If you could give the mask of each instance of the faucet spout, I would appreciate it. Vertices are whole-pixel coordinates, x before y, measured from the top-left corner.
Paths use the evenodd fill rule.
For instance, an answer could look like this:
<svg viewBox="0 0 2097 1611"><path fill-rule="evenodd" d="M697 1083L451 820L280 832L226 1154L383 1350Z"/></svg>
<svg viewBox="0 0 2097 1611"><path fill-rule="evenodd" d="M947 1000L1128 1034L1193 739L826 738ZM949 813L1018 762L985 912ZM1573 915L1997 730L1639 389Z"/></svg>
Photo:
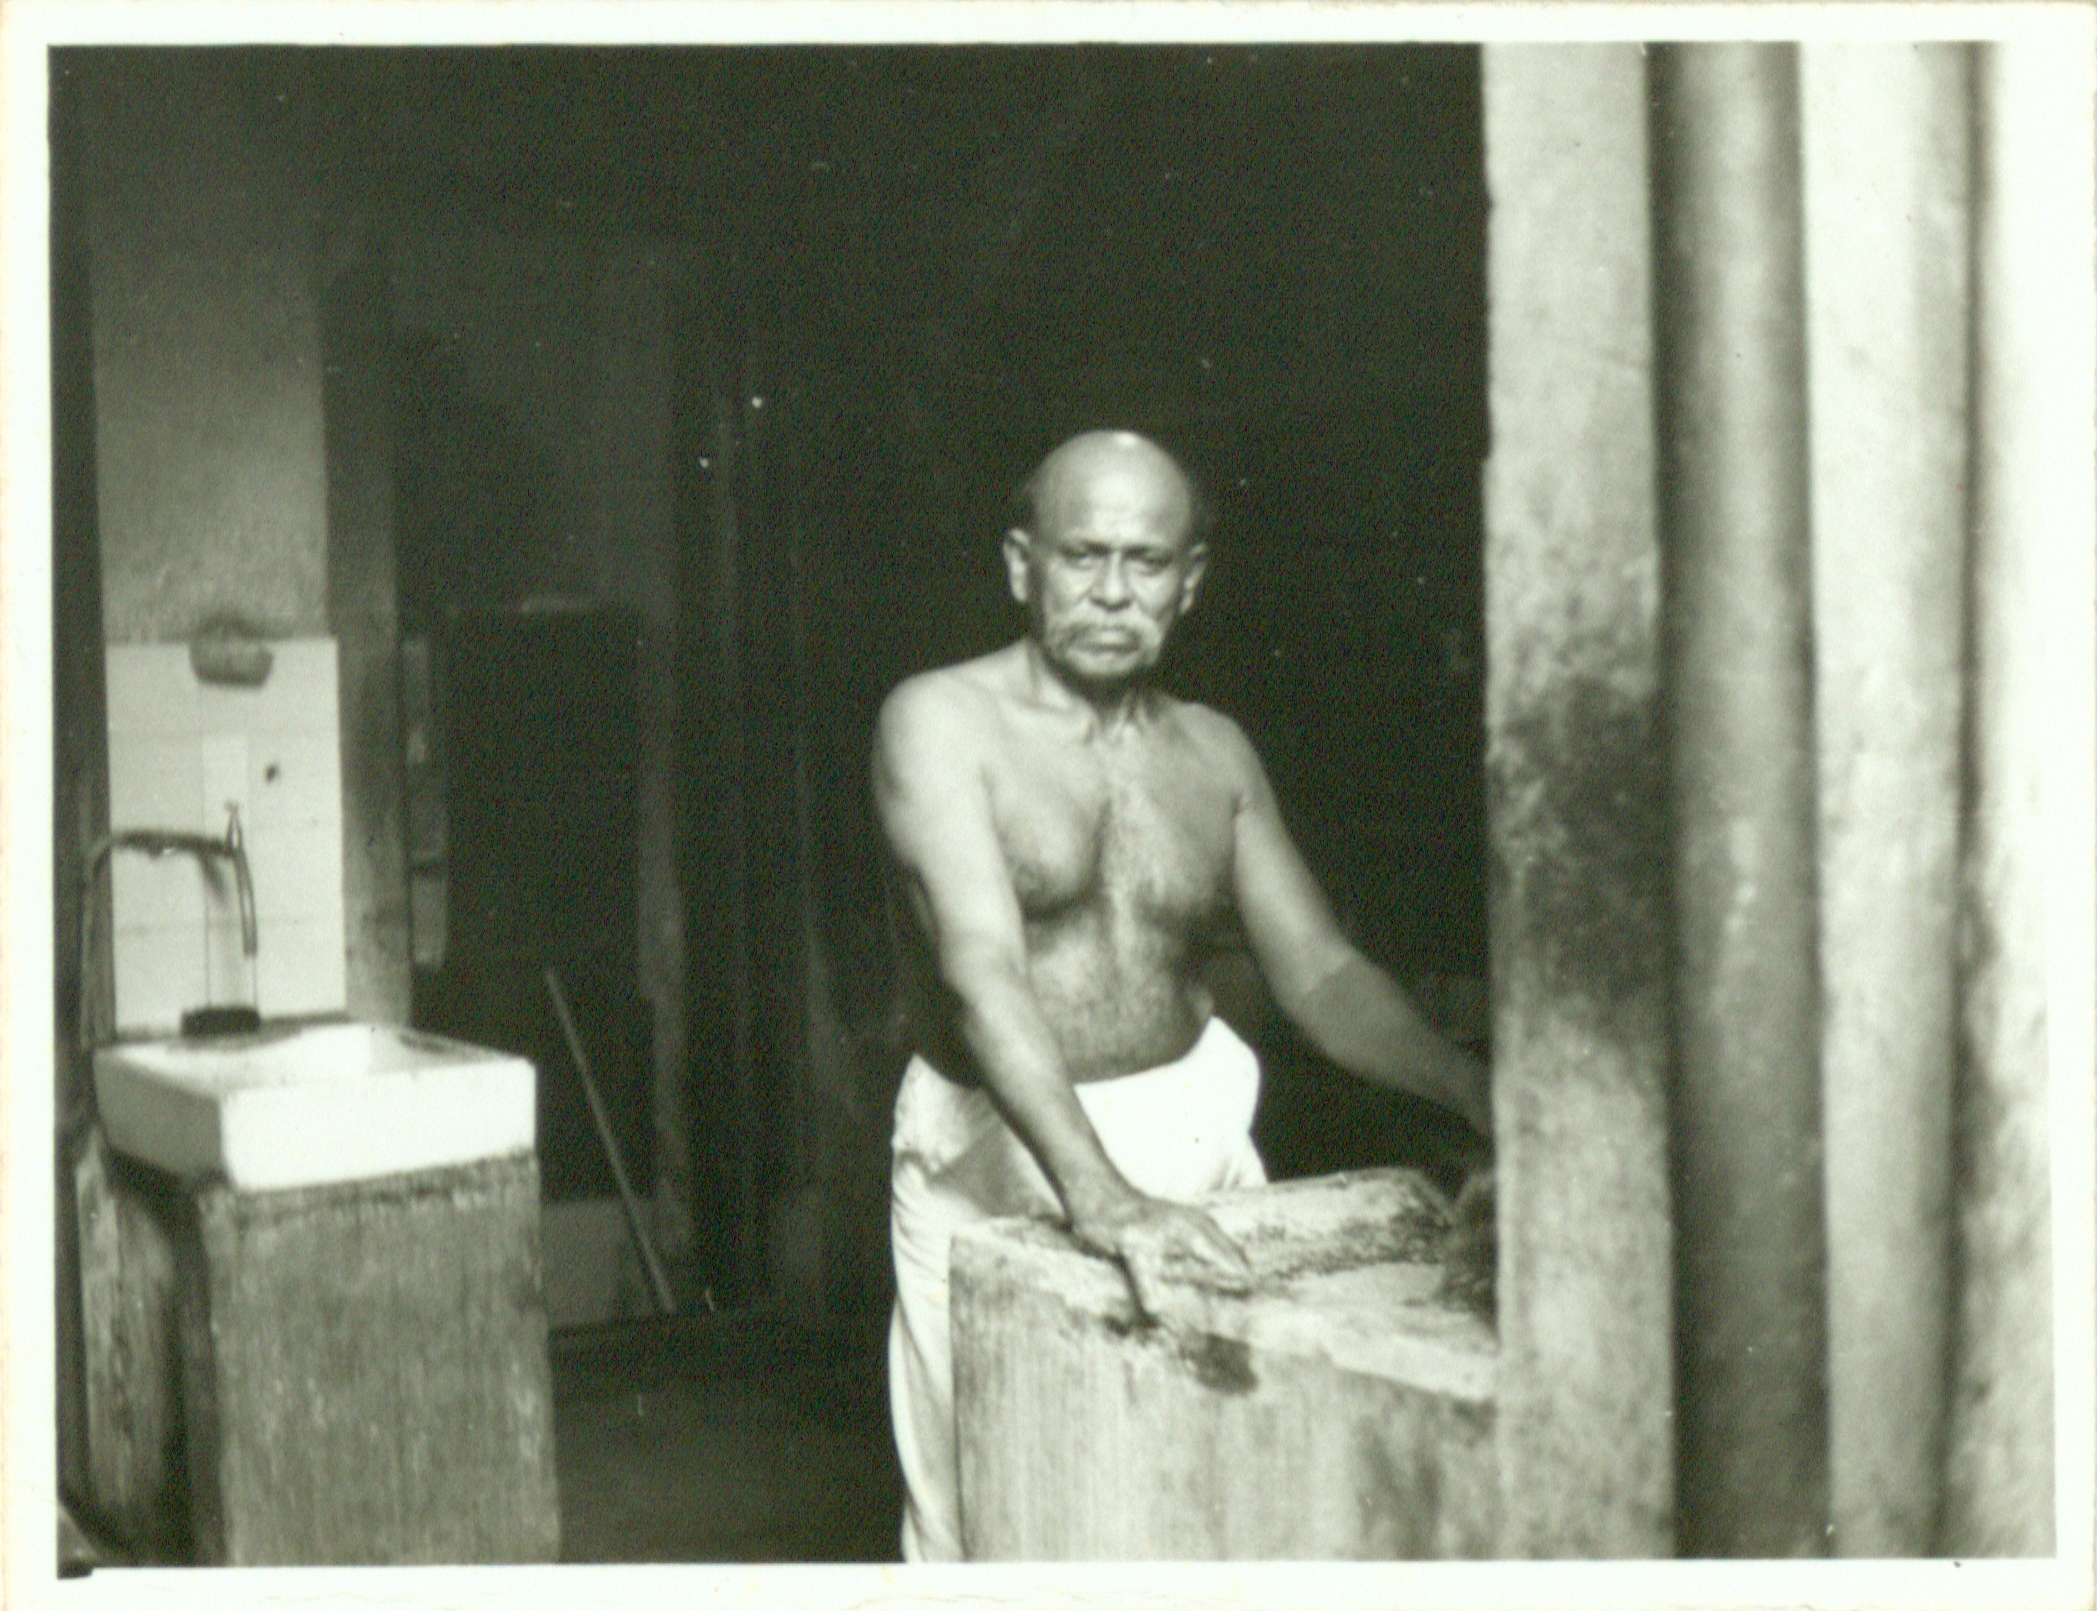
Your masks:
<svg viewBox="0 0 2097 1611"><path fill-rule="evenodd" d="M230 862L234 870L243 955L252 960L259 951L258 923L252 875L236 806L228 806L228 826L222 839L203 833L169 829L139 828L114 831L95 840L88 849L82 870L81 955L82 1003L80 1014L80 1041L86 1048L93 1046L92 994L86 987L92 964L92 918L96 892L103 871L116 850L130 850L156 859L172 854L192 855L208 873L220 860Z"/></svg>
<svg viewBox="0 0 2097 1611"><path fill-rule="evenodd" d="M232 864L235 872L244 956L251 959L258 954L258 925L251 869L245 848L237 807L229 806L227 828L221 852Z"/></svg>

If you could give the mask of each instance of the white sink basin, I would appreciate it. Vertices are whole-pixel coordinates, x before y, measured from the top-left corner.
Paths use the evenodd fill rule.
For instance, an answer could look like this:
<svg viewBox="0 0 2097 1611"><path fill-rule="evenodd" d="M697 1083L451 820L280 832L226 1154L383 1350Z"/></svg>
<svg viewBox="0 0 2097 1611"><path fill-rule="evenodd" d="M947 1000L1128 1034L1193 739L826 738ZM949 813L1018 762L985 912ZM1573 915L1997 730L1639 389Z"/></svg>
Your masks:
<svg viewBox="0 0 2097 1611"><path fill-rule="evenodd" d="M532 1064L519 1057L391 1026L340 1021L269 1026L252 1033L185 1041L171 1038L104 1046L95 1052L94 1073L100 1113L112 1144L125 1153L179 1174L222 1173L236 1189L263 1190L330 1183L467 1162L530 1149L535 1142L535 1078Z"/></svg>

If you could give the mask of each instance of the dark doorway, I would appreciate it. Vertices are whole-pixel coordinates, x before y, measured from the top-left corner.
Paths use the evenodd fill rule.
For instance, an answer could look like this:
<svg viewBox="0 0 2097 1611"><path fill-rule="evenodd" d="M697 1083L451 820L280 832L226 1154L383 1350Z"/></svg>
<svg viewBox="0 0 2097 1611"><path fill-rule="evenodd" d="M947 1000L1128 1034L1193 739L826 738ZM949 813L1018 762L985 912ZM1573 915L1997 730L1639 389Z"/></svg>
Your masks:
<svg viewBox="0 0 2097 1611"><path fill-rule="evenodd" d="M867 1176L861 1204L827 1210L879 1265L886 1106L902 1061L864 768L878 701L905 674L993 648L1017 631L996 559L1010 491L1045 449L1080 427L1120 423L1160 435L1204 477L1219 512L1215 574L1176 648L1171 685L1237 717L1263 754L1297 838L1358 941L1460 1036L1482 1036L1485 917L1479 465L1484 451L1484 222L1477 51L1463 47L1348 47L704 52L694 63L720 134L721 204L684 318L677 414L691 768L685 843L697 1171L713 1202L715 1279L756 1276L769 1220L803 1183ZM1399 1160L1445 1168L1455 1137L1426 1106L1370 1096L1331 1074L1268 1012L1258 1034L1269 1073L1259 1137L1277 1176Z"/></svg>

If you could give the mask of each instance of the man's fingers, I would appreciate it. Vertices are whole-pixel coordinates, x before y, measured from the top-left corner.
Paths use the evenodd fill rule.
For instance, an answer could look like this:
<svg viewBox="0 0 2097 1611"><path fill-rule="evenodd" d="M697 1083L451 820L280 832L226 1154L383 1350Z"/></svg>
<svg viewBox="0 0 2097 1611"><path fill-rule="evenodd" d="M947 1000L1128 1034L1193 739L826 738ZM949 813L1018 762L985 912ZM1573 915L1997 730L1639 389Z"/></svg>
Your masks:
<svg viewBox="0 0 2097 1611"><path fill-rule="evenodd" d="M1160 1315L1159 1275L1147 1252L1125 1248L1119 1259L1127 1276L1140 1314L1149 1319L1157 1319Z"/></svg>
<svg viewBox="0 0 2097 1611"><path fill-rule="evenodd" d="M1081 1244L1119 1260L1140 1309L1151 1318L1159 1318L1161 1302L1175 1302L1168 1288L1205 1288L1231 1294L1243 1294L1253 1287L1253 1269L1244 1251L1201 1209L1149 1200L1139 1210L1108 1230L1077 1231Z"/></svg>
<svg viewBox="0 0 2097 1611"><path fill-rule="evenodd" d="M1185 1209L1171 1223L1167 1257L1179 1265L1182 1278L1192 1275L1224 1291L1243 1292L1253 1283L1250 1262L1240 1247L1219 1228L1209 1216L1197 1209Z"/></svg>
<svg viewBox="0 0 2097 1611"><path fill-rule="evenodd" d="M1125 1255L1122 1262L1142 1317L1185 1342L1213 1331L1211 1283L1188 1280L1183 1259L1178 1275L1167 1274L1167 1264L1147 1251L1133 1256Z"/></svg>
<svg viewBox="0 0 2097 1611"><path fill-rule="evenodd" d="M1204 1215L1195 1224L1204 1263L1217 1279L1215 1284L1236 1291L1247 1290L1252 1283L1252 1271L1249 1259L1241 1248Z"/></svg>

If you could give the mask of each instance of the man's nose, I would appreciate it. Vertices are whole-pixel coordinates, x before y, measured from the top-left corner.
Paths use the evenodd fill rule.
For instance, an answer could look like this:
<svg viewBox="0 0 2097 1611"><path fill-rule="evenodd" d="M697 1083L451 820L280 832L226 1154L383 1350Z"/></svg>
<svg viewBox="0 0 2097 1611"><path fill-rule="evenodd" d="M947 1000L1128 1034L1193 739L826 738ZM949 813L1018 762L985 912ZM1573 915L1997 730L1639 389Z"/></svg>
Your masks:
<svg viewBox="0 0 2097 1611"><path fill-rule="evenodd" d="M1127 602L1132 596L1124 563L1118 556L1109 556L1103 563L1094 588L1094 596L1097 602L1107 607L1117 607Z"/></svg>

